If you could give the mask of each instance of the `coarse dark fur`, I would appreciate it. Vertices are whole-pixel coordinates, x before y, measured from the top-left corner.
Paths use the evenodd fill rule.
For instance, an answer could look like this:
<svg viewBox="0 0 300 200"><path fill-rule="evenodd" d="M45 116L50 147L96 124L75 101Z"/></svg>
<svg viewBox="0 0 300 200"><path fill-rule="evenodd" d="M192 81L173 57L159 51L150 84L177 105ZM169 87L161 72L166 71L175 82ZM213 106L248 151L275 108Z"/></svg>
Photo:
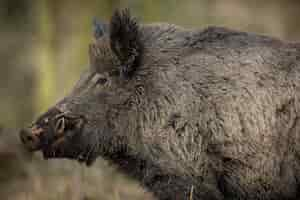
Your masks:
<svg viewBox="0 0 300 200"><path fill-rule="evenodd" d="M214 27L210 27L203 30L188 29L168 24L141 25L126 11L115 11L107 30L102 32L98 27L98 38L90 47L90 68L84 73L72 92L42 116L28 129L21 131L21 139L28 148L34 150L42 150L46 158L65 157L85 162L89 165L100 155L116 165L123 172L136 179L160 200L209 199L230 199L269 200L286 199L295 200L300 198L300 44L285 42L265 36Z"/></svg>

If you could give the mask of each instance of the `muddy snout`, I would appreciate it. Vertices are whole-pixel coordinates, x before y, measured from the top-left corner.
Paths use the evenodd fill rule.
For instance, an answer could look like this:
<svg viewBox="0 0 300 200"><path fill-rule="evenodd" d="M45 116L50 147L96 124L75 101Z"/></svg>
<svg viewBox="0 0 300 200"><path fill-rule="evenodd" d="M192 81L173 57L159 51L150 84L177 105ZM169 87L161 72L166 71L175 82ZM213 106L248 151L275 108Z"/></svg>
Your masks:
<svg viewBox="0 0 300 200"><path fill-rule="evenodd" d="M41 147L41 143L40 138L41 134L42 136L43 130L44 129L34 126L30 128L25 128L20 131L20 137L22 142L28 150L32 151L39 150Z"/></svg>
<svg viewBox="0 0 300 200"><path fill-rule="evenodd" d="M67 140L69 140L76 134L81 131L85 123L85 119L81 116L77 116L64 113L56 112L48 112L41 116L36 123L29 127L24 129L20 130L20 137L21 141L24 145L29 151L45 150L45 149L53 151L53 148L57 148L61 145Z"/></svg>

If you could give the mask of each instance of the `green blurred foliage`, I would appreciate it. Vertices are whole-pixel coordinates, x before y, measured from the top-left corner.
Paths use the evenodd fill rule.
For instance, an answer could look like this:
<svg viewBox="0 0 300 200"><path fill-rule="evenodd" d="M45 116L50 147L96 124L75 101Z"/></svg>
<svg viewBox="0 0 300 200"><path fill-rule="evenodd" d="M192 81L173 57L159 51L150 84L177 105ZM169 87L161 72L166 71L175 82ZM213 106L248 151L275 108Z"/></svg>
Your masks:
<svg viewBox="0 0 300 200"><path fill-rule="evenodd" d="M35 116L44 111L67 93L78 78L81 71L88 66L88 59L87 50L88 44L92 39L91 19L95 16L107 22L114 9L128 7L137 18L144 23L159 22L175 23L189 28L194 27L201 29L209 25L225 26L245 31L249 31L272 35L284 39L295 40L299 39L300 31L299 13L300 2L295 0L269 0L265 1L251 0L166 0L162 1L158 0L91 0L86 2L75 0L34 0L30 1L18 0L1 0L0 5L0 40L1 44L0 51L0 57L2 61L0 86L0 112L5 113L5 117L0 117L0 123L12 127L17 127L31 121Z"/></svg>
<svg viewBox="0 0 300 200"><path fill-rule="evenodd" d="M35 117L68 93L78 78L81 71L88 66L87 48L92 39L92 30L91 23L94 16L107 22L114 9L128 7L139 20L144 23L161 22L175 23L186 27L202 29L209 25L224 26L235 29L266 34L288 40L300 40L300 1L294 0L165 0L93 0L86 1L72 0L0 0L0 57L1 61L0 74L0 125L16 129L30 123ZM0 196L7 195L7 199L83 199L75 196L81 196L77 191L78 187L78 176L84 186L84 192L89 198L84 199L145 199L145 196L137 186L120 175L115 175L115 170L109 170L104 161L99 160L97 165L89 169L83 169L74 162L61 161L61 162L42 161L37 157L29 158L24 155L19 148L15 131L0 134L0 187ZM13 138L14 143L6 142L5 137Z"/></svg>

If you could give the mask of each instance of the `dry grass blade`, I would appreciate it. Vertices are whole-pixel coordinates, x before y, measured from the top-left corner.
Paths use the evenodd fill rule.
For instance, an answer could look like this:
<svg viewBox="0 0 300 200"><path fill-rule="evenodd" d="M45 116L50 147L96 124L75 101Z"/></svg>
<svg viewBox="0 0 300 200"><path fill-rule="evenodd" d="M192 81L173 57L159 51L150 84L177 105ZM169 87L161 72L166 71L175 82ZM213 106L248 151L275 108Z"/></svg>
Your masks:
<svg viewBox="0 0 300 200"><path fill-rule="evenodd" d="M192 184L190 191L190 193L189 200L193 200L193 194L194 186Z"/></svg>

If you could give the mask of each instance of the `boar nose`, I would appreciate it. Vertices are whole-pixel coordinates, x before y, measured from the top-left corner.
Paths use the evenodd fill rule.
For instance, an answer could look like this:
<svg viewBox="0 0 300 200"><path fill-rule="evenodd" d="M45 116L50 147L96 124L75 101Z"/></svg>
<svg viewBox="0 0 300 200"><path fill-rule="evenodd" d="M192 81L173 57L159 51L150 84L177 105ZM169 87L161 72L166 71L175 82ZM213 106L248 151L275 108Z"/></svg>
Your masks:
<svg viewBox="0 0 300 200"><path fill-rule="evenodd" d="M41 142L40 141L40 137L39 137L43 130L34 128L30 128L28 129L22 129L20 132L20 138L22 142L28 150L33 151L38 150L40 147Z"/></svg>

